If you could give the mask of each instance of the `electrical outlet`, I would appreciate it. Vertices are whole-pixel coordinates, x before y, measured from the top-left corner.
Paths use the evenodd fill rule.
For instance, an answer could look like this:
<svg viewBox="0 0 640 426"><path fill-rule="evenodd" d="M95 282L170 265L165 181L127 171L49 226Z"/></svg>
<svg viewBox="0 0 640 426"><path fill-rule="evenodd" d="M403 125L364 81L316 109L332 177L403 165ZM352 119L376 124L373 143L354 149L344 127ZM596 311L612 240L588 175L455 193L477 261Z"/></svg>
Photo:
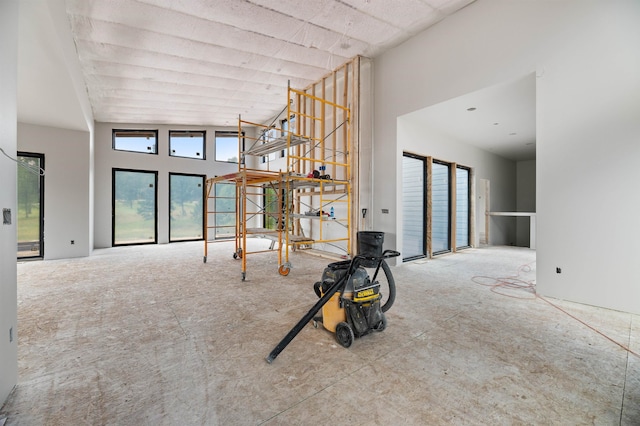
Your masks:
<svg viewBox="0 0 640 426"><path fill-rule="evenodd" d="M561 269L560 267L556 267L556 273L559 274L563 271Z"/></svg>
<svg viewBox="0 0 640 426"><path fill-rule="evenodd" d="M11 209L9 208L3 208L3 224L6 225L11 225Z"/></svg>
<svg viewBox="0 0 640 426"><path fill-rule="evenodd" d="M10 327L9 332L9 341L10 343L13 342L13 329L14 328Z"/></svg>
<svg viewBox="0 0 640 426"><path fill-rule="evenodd" d="M70 240L70 244L73 245L75 244L75 240Z"/></svg>

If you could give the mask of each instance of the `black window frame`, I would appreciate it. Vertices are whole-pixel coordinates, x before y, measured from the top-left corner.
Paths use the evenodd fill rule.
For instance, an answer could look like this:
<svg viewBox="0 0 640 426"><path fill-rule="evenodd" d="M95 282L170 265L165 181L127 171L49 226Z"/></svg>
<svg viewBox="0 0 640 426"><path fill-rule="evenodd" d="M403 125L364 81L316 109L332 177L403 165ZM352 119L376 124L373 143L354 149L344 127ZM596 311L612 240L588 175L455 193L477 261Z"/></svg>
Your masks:
<svg viewBox="0 0 640 426"><path fill-rule="evenodd" d="M168 154L170 157L181 158L193 159L200 160L206 160L206 130L169 130L168 135ZM202 156L194 156L176 155L171 152L173 151L172 147L172 136L189 136L202 135Z"/></svg>
<svg viewBox="0 0 640 426"><path fill-rule="evenodd" d="M240 158L235 162L226 160L218 160L217 158L218 152L217 148L218 142L217 144L218 135L221 135L222 137L227 136L234 135L236 138L241 140L241 147L240 151L243 152L245 148L245 132L231 131L215 131L214 138L214 161L222 163L237 164L244 164L244 157Z"/></svg>
<svg viewBox="0 0 640 426"><path fill-rule="evenodd" d="M468 244L463 246L457 246L457 235L453 237L455 242L454 246L456 251L471 248L471 240L472 242L471 233L472 224L471 221L471 210L473 206L472 199L471 200L472 178L471 180L472 171L471 167L456 164L456 168L455 172L457 173L457 169L466 170L468 174L467 185L467 201L469 209L467 216L467 238ZM456 198L457 196L457 186L456 188ZM457 175L456 177L456 183L457 181ZM456 215L456 221L457 219L457 213Z"/></svg>
<svg viewBox="0 0 640 426"><path fill-rule="evenodd" d="M112 129L112 148L114 151L127 152L138 153L148 155L158 155L158 130L156 129L142 130L144 129ZM150 151L148 146L146 151L124 149L116 148L116 139L118 133L128 133L132 137L136 135L142 137L152 135L155 139L154 150Z"/></svg>
<svg viewBox="0 0 640 426"><path fill-rule="evenodd" d="M112 237L111 239L112 247L158 244L158 228L159 224L158 217L159 210L158 199L158 171L137 169L119 168L114 167L112 170L112 227ZM155 193L154 208L154 241L148 242L120 243L116 244L115 239L116 235L116 208L116 193L115 189L116 179L116 173L120 171L126 172L152 173L154 176L154 189Z"/></svg>
<svg viewBox="0 0 640 426"><path fill-rule="evenodd" d="M432 166L431 170L432 174L428 190L431 201L431 212L432 218L431 223L432 229L433 227L433 175L433 165L436 164L447 166L448 170L447 177L448 197L447 204L448 212L447 217L448 221L447 232L447 237L448 241L447 244L448 248L446 249L435 251L432 250L432 256L434 256L454 252L452 241L452 220L455 220L455 216L452 211L452 187L451 183L452 181L451 177L452 169L452 163L440 160L432 159ZM431 231L431 239L433 243L433 229Z"/></svg>
<svg viewBox="0 0 640 426"><path fill-rule="evenodd" d="M198 174L194 174L175 172L169 172L168 183L169 188L168 199L168 216L169 214L168 223L168 235L169 243L173 243L191 241L204 241L204 234L205 218L206 210L205 206L207 201L206 200L206 175ZM201 228L202 237L198 238L194 238L172 239L171 232L171 194L172 176L177 176L200 177L202 181L202 230Z"/></svg>
<svg viewBox="0 0 640 426"><path fill-rule="evenodd" d="M27 256L17 257L18 260L29 260L44 259L45 242L44 237L45 194L45 176L44 172L45 168L45 155L41 153L37 153L18 151L17 153L17 157L24 157L39 158L39 183L40 187L39 196L40 209L39 218L39 254L34 256ZM16 223L18 219L18 214L17 210L20 206L16 205ZM22 167L19 164L18 167ZM17 223L15 228L17 229ZM17 230L16 234L17 237Z"/></svg>

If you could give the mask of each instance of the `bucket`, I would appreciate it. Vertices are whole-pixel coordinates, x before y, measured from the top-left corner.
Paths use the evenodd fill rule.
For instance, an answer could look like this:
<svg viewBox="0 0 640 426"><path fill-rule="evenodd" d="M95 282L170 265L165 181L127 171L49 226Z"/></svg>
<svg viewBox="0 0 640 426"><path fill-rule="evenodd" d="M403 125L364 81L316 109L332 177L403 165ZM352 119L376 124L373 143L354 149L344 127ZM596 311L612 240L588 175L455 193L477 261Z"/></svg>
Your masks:
<svg viewBox="0 0 640 426"><path fill-rule="evenodd" d="M373 257L381 257L383 252L384 232L366 231L357 232L358 255L361 255ZM361 263L361 266L372 268L377 266L378 261L366 260Z"/></svg>

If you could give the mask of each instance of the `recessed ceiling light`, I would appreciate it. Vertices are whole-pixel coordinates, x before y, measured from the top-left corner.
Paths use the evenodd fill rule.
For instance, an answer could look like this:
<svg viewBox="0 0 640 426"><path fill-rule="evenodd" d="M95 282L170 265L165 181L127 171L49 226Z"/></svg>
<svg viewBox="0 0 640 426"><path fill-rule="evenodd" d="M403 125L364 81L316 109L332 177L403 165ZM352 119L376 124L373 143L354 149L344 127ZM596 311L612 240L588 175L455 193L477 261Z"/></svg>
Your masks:
<svg viewBox="0 0 640 426"><path fill-rule="evenodd" d="M517 135L517 133L513 132L508 135L512 136Z"/></svg>
<svg viewBox="0 0 640 426"><path fill-rule="evenodd" d="M467 108L467 111L474 111L478 108L474 107L469 107L471 108Z"/></svg>
<svg viewBox="0 0 640 426"><path fill-rule="evenodd" d="M497 122L493 123L493 125L500 125L498 124L500 123Z"/></svg>

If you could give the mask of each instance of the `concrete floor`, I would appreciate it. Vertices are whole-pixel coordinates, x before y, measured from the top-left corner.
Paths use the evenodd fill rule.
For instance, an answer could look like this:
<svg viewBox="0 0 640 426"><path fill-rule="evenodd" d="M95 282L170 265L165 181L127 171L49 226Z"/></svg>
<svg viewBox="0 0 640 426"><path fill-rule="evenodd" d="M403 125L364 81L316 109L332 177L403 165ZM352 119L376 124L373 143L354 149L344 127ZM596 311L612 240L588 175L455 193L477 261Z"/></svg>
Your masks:
<svg viewBox="0 0 640 426"><path fill-rule="evenodd" d="M535 281L535 252L524 248L493 247L476 249L392 268L398 288L397 302L387 314L388 329L357 339L348 350L338 345L330 332L308 325L270 366L264 358L317 299L311 287L329 261L299 251L292 255L293 269L288 277L279 276L274 252L250 256L247 281L240 282L240 262L231 258L233 247L226 243L213 245L207 264L203 263L201 242L98 250L88 258L18 264L19 383L0 413L7 425L135 425L373 424L538 425L640 425L640 351L640 316L554 300L537 299L529 288L490 287L495 281L477 276L498 277L518 276L525 285ZM627 351L612 340L631 348Z"/></svg>

